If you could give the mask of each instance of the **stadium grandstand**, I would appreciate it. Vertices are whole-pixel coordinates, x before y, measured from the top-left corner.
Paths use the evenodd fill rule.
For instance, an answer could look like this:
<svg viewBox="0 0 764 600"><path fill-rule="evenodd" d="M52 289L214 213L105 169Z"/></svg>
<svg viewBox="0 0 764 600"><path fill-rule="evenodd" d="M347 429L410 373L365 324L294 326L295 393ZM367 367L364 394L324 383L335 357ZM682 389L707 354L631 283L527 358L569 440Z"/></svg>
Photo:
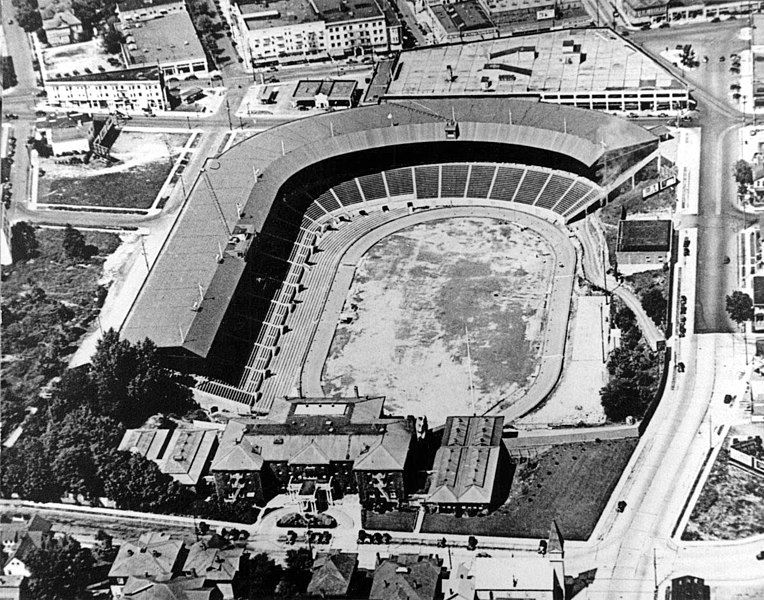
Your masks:
<svg viewBox="0 0 764 600"><path fill-rule="evenodd" d="M528 212L561 226L601 206L610 192L655 158L659 140L639 126L604 114L555 105L516 100L482 98L391 102L312 117L273 128L238 143L216 158L208 159L122 327L121 334L129 340L153 339L169 365L205 377L199 389L262 413L269 411L270 402L263 402L263 387L269 385L270 365L275 356L291 352L279 342L290 329L297 298L304 292L318 239L346 220L362 217L372 224L417 210L447 205L494 204Z"/></svg>

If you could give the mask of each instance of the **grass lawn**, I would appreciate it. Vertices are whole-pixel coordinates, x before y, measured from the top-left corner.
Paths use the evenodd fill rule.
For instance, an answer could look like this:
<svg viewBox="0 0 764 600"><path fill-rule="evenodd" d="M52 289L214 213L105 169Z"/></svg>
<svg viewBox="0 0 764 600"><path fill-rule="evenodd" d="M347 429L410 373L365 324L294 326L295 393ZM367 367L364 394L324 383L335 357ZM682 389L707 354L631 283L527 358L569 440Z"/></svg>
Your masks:
<svg viewBox="0 0 764 600"><path fill-rule="evenodd" d="M452 515L430 514L425 516L422 531L430 533L448 533L533 538L546 538L552 520L556 519L566 539L587 540L594 528L638 441L631 439L566 444L549 447L535 459L517 466L508 500L496 512L484 517L458 518Z"/></svg>
<svg viewBox="0 0 764 600"><path fill-rule="evenodd" d="M43 177L40 180L39 202L55 204L72 204L88 206L99 206L146 209L151 207L163 183L169 174L172 167L167 160L143 164L125 171L78 178L64 177L49 178Z"/></svg>
<svg viewBox="0 0 764 600"><path fill-rule="evenodd" d="M61 245L63 238L63 230L38 229L35 236L39 244L38 256L26 261L21 261L3 269L3 317L0 329L3 340L3 358L0 370L4 389L9 388L25 406L35 405L40 390L49 379L63 371L63 361L73 350L99 308L98 282L102 274L104 257L115 251L119 243L118 235L106 233L83 232L86 243L98 247L98 254L86 261L74 262L64 257Z"/></svg>
<svg viewBox="0 0 764 600"><path fill-rule="evenodd" d="M682 540L729 540L740 539L764 533L764 478L730 465L726 441L725 447L721 449L713 466L709 477L691 514L689 522L682 536Z"/></svg>
<svg viewBox="0 0 764 600"><path fill-rule="evenodd" d="M382 514L372 512L364 509L362 512L362 525L364 529L372 531L377 530L407 532L413 532L416 522L417 512L390 511Z"/></svg>

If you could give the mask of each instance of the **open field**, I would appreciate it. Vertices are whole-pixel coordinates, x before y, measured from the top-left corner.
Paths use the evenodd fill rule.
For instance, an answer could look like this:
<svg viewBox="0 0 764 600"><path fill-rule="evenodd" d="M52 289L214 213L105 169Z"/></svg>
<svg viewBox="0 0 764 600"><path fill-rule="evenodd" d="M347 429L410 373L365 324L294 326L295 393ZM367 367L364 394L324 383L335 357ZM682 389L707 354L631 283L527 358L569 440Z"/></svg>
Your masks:
<svg viewBox="0 0 764 600"><path fill-rule="evenodd" d="M425 515L422 532L546 538L551 520L556 519L566 539L586 540L594 528L637 443L638 439L621 439L567 444L538 449L537 457L517 466L508 499L505 504L489 516L463 518L442 514ZM512 475L508 473L499 477Z"/></svg>
<svg viewBox="0 0 764 600"><path fill-rule="evenodd" d="M413 511L408 512L398 511L390 511L382 514L371 511L362 510L362 524L363 528L371 531L377 530L388 531L413 532L416 522L417 512Z"/></svg>
<svg viewBox="0 0 764 600"><path fill-rule="evenodd" d="M41 167L46 173L40 180L38 202L42 203L146 209L151 207L161 187L171 170L175 159L188 139L188 134L132 132L121 132L110 153L118 162L108 167L96 160L86 165L73 165L61 164L52 158L41 160Z"/></svg>
<svg viewBox="0 0 764 600"><path fill-rule="evenodd" d="M485 218L444 219L414 226L382 239L359 262L344 308L345 322L337 327L323 374L324 388L328 394L350 394L356 384L362 393L384 393L390 397L388 410L398 413L427 415L432 424L440 424L447 414L481 413L527 385L538 364L546 318L546 305L555 258L550 247L537 233L505 221ZM474 409L470 400L470 356L475 393ZM468 331L471 356L466 355Z"/></svg>
<svg viewBox="0 0 764 600"><path fill-rule="evenodd" d="M764 533L764 477L742 470L729 462L728 438L719 453L697 502L693 509L687 527L682 535L682 540L727 540L740 539Z"/></svg>

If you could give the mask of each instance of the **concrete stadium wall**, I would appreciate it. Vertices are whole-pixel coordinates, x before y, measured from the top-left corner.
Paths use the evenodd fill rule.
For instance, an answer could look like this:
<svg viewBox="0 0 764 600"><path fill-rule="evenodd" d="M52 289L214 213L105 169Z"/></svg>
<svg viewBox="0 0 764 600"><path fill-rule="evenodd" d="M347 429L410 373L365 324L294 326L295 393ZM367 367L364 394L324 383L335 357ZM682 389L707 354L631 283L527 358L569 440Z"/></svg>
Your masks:
<svg viewBox="0 0 764 600"><path fill-rule="evenodd" d="M518 437L504 437L503 442L510 452L514 449L535 447L578 442L589 442L597 440L608 440L634 438L639 437L639 426L635 425L621 425L585 428L567 428L563 430L549 430L517 431Z"/></svg>

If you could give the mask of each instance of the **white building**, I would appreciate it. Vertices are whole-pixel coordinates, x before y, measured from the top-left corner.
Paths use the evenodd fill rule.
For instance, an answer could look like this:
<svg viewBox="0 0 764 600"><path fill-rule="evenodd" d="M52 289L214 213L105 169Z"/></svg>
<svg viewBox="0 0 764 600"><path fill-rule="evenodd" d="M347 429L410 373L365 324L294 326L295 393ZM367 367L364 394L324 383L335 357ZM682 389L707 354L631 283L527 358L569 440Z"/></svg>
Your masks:
<svg viewBox="0 0 764 600"><path fill-rule="evenodd" d="M44 81L49 105L65 108L77 108L85 110L98 110L106 112L132 112L166 110L167 101L164 77L161 71L155 67L143 67L86 75L66 77Z"/></svg>
<svg viewBox="0 0 764 600"><path fill-rule="evenodd" d="M122 54L125 64L132 66L144 65L159 66L167 79L207 78L209 74L207 58L188 13L184 10L151 19L123 23L120 28L125 38L122 47Z"/></svg>
<svg viewBox="0 0 764 600"><path fill-rule="evenodd" d="M764 9L764 0L737 0L717 2L673 3L666 0L617 0L614 4L626 22L634 25L657 24L666 22L673 23L685 21L709 21L713 19L724 19L736 15L744 15L750 12L758 12Z"/></svg>
<svg viewBox="0 0 764 600"><path fill-rule="evenodd" d="M271 2L231 3L227 0L221 0L221 11L231 26L238 51L247 64L287 63L302 60L371 52L387 52L401 48L400 23L387 0L278 0Z"/></svg>
<svg viewBox="0 0 764 600"><path fill-rule="evenodd" d="M126 0L117 3L116 12L119 19L122 23L155 18L175 13L186 11L185 3L181 0Z"/></svg>

